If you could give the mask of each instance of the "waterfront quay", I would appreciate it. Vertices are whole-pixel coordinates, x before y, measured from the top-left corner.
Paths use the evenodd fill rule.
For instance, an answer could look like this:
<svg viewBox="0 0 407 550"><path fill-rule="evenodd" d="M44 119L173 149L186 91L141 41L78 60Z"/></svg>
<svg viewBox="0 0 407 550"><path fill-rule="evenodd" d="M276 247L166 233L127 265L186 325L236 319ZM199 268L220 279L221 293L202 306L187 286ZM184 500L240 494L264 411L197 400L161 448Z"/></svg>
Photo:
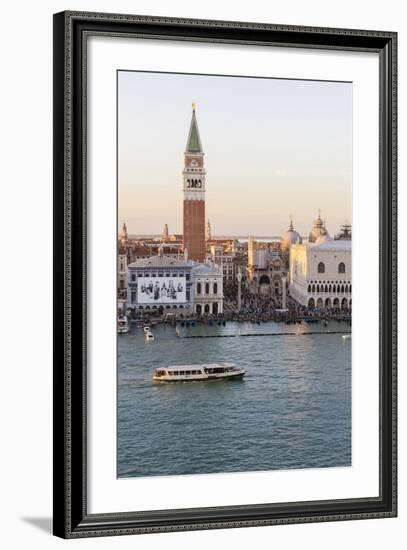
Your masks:
<svg viewBox="0 0 407 550"><path fill-rule="evenodd" d="M231 322L260 324L272 321L276 323L284 323L288 325L298 325L303 323L314 324L322 324L327 327L330 320L340 324L349 331L351 326L351 312L347 311L334 309L328 310L311 309L294 304L285 310L270 305L267 300L267 307L256 307L255 309L245 308L239 311L235 307L226 305L224 313L216 315L209 315L203 316L192 313L188 314L170 315L156 315L152 312L136 312L129 310L127 314L129 319L132 324L140 326L151 324L168 324L174 326L191 326L198 324L211 326L216 325L220 326Z"/></svg>

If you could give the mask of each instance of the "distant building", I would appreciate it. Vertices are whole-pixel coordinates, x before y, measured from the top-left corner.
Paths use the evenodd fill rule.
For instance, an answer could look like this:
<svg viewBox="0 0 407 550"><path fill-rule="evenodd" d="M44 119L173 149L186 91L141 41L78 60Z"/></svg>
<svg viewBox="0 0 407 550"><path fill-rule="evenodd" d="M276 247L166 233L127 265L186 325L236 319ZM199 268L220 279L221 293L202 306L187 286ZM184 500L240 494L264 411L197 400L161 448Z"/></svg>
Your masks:
<svg viewBox="0 0 407 550"><path fill-rule="evenodd" d="M161 313L167 312L188 313L193 312L193 291L192 270L195 264L188 260L173 258L161 255L157 255L149 258L137 260L128 266L128 285L127 306L134 310Z"/></svg>
<svg viewBox="0 0 407 550"><path fill-rule="evenodd" d="M247 259L247 243L239 241L240 240L234 239L233 240L231 244L231 252L237 255L246 256Z"/></svg>
<svg viewBox="0 0 407 550"><path fill-rule="evenodd" d="M171 236L170 234L169 240L172 242L178 242L182 244L183 239L183 235L179 234L172 234Z"/></svg>
<svg viewBox="0 0 407 550"><path fill-rule="evenodd" d="M351 308L352 302L352 262L351 251L352 245L349 239L334 240L327 233L310 243L292 245L290 249L290 281L289 290L291 297L304 306L321 308Z"/></svg>
<svg viewBox="0 0 407 550"><path fill-rule="evenodd" d="M160 254L164 255L167 257L175 258L176 259L182 259L183 257L182 251L182 247L181 245L177 243L173 243L169 241L170 242L164 243L166 244L162 243L156 250L158 254Z"/></svg>
<svg viewBox="0 0 407 550"><path fill-rule="evenodd" d="M167 242L169 239L169 235L168 226L169 225L165 224L163 230L162 236L162 240L163 242Z"/></svg>
<svg viewBox="0 0 407 550"><path fill-rule="evenodd" d="M127 243L128 239L128 235L126 223L124 221L121 232L119 234L119 241L121 245L125 246Z"/></svg>
<svg viewBox="0 0 407 550"><path fill-rule="evenodd" d="M153 249L152 245L142 244L138 242L134 242L128 241L124 247L126 252L127 264L133 263L135 261L142 259L148 258L153 255Z"/></svg>
<svg viewBox="0 0 407 550"><path fill-rule="evenodd" d="M220 267L209 262L204 264L199 264L193 268L192 272L194 288L194 311L198 314L219 314L223 313L223 275Z"/></svg>
<svg viewBox="0 0 407 550"><path fill-rule="evenodd" d="M285 262L280 250L280 246L274 247L272 243L260 243L256 241L251 237L248 244L248 256L247 275L250 289L252 293L260 294L272 297L282 297L283 281L287 275L288 269L288 263Z"/></svg>
<svg viewBox="0 0 407 550"><path fill-rule="evenodd" d="M127 307L134 310L160 314L169 312L178 314L182 313L187 314L194 312L200 314L219 314L223 312L223 286L222 273L218 266L208 263L201 264L187 259L177 259L162 254L139 260L128 265L127 287Z"/></svg>
<svg viewBox="0 0 407 550"><path fill-rule="evenodd" d="M230 252L225 252L223 245L217 244L219 245L210 245L210 258L212 262L220 267L224 280L225 281L230 281L234 280L235 276L235 266L234 262L235 254Z"/></svg>
<svg viewBox="0 0 407 550"><path fill-rule="evenodd" d="M341 226L340 231L335 237L336 240L351 240L352 236L351 224L346 223Z"/></svg>
<svg viewBox="0 0 407 550"><path fill-rule="evenodd" d="M211 241L212 237L211 232L211 225L209 219L206 224L206 241Z"/></svg>

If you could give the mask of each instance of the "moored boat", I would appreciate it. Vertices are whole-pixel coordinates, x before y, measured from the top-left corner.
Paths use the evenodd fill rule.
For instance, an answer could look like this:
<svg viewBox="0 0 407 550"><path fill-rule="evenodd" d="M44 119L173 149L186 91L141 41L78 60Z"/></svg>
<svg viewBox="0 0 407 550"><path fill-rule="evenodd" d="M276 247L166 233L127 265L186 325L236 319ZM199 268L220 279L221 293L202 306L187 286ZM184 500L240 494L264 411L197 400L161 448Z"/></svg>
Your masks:
<svg viewBox="0 0 407 550"><path fill-rule="evenodd" d="M129 326L127 317L125 315L118 317L117 328L118 334L124 334L129 332Z"/></svg>
<svg viewBox="0 0 407 550"><path fill-rule="evenodd" d="M188 365L171 366L153 369L153 381L160 381L169 382L184 381L209 380L234 379L241 379L245 373L244 369L237 367L233 364L229 363L216 363L212 364Z"/></svg>
<svg viewBox="0 0 407 550"><path fill-rule="evenodd" d="M154 337L153 333L149 330L147 331L145 331L144 337L146 342L154 341L155 338Z"/></svg>

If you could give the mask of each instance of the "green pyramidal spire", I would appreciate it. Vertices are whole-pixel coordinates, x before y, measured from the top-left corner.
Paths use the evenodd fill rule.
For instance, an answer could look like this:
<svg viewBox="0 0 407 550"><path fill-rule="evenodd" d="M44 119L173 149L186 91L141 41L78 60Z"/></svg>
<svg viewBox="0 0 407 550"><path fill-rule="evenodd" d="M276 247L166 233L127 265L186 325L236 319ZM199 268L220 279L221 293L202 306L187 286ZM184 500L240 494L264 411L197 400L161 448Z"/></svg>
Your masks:
<svg viewBox="0 0 407 550"><path fill-rule="evenodd" d="M186 152L193 153L203 153L202 147L199 134L195 111L195 103L192 103L192 118L187 141Z"/></svg>

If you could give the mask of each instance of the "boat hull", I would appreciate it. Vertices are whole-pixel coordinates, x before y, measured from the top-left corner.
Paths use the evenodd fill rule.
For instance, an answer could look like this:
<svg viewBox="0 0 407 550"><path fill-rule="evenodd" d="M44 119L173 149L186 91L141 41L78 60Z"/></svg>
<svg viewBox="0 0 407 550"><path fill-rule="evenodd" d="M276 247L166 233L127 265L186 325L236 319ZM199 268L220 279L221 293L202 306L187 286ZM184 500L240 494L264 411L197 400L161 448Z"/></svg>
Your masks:
<svg viewBox="0 0 407 550"><path fill-rule="evenodd" d="M160 377L153 376L153 380L157 382L167 382L171 383L180 382L208 381L233 380L242 379L245 373L244 371L234 373L228 373L216 375L217 374L207 375L192 375L188 376L184 375L172 376L158 376Z"/></svg>

